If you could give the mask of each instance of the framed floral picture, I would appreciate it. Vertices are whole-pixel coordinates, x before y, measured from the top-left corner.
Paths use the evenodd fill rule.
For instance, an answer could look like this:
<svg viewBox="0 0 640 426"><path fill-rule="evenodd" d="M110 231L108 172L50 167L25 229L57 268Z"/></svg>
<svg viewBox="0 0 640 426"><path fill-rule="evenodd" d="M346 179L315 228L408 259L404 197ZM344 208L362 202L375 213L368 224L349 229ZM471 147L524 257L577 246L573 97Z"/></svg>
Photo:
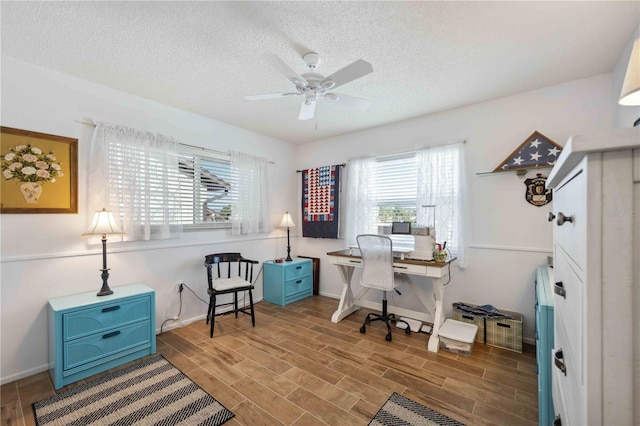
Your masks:
<svg viewBox="0 0 640 426"><path fill-rule="evenodd" d="M77 213L77 139L5 127L0 127L0 159L2 176L0 178L0 213Z"/></svg>

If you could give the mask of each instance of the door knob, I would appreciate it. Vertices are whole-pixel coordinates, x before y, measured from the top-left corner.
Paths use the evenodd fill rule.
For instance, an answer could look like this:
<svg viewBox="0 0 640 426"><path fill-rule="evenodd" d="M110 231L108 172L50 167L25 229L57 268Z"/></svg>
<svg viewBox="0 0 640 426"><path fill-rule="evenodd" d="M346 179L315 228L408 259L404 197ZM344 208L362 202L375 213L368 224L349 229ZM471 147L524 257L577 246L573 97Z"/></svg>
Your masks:
<svg viewBox="0 0 640 426"><path fill-rule="evenodd" d="M560 226L567 222L573 222L573 217L572 215L568 216L566 216L561 212L560 211L557 215L557 225Z"/></svg>

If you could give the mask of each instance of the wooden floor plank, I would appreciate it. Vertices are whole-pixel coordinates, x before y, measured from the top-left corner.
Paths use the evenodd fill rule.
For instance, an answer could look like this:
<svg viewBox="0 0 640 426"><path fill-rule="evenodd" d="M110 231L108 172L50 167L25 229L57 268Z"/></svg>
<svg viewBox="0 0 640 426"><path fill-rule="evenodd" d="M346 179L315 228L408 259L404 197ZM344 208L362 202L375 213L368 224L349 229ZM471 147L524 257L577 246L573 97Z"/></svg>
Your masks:
<svg viewBox="0 0 640 426"><path fill-rule="evenodd" d="M368 310L362 309L335 325L330 319L338 304L338 300L317 296L282 307L264 302L256 303L256 326L244 315L237 319L232 315L217 317L214 338L209 338L209 329L204 320L157 335L157 351L235 414L228 426L271 425L366 425L394 391L470 426L505 425L534 425L537 421L537 377L535 373L535 353L527 346L522 354L476 343L469 358L445 351L432 353L425 350L429 336L423 333L404 334L402 330L393 328L393 341L385 342L386 326L373 322L362 335L359 330ZM45 371L2 386L1 402L2 424L35 425L31 403L54 394L49 374ZM80 381L63 388L70 389L86 382ZM103 376L105 372L86 380Z"/></svg>

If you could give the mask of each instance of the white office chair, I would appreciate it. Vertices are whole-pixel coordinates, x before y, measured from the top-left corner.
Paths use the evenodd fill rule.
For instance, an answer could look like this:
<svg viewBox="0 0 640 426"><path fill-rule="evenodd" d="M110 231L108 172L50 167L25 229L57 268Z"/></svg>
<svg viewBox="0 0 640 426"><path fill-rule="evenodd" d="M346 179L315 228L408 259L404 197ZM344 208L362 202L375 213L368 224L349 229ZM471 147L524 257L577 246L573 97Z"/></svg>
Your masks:
<svg viewBox="0 0 640 426"><path fill-rule="evenodd" d="M406 324L405 334L410 334L411 330L409 324L402 320L396 319L395 314L388 314L386 292L395 290L399 283L408 280L406 274L393 273L393 260L392 241L389 237L372 234L363 234L356 237L363 263L363 269L360 284L365 287L383 290L382 314L372 313L368 314L360 330L361 333L366 333L366 325L374 321L382 321L386 324L388 333L385 337L386 341L392 341L392 336L390 322L395 323L399 322Z"/></svg>

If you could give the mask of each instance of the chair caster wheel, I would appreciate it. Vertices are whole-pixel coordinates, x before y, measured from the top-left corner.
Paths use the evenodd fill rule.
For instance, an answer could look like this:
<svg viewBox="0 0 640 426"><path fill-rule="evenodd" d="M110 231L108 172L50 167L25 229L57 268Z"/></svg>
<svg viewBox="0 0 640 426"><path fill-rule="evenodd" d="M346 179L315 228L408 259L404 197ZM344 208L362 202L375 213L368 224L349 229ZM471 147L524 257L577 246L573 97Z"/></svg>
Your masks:
<svg viewBox="0 0 640 426"><path fill-rule="evenodd" d="M366 332L366 327L363 325L360 329L360 333L365 334Z"/></svg>
<svg viewBox="0 0 640 426"><path fill-rule="evenodd" d="M391 333L389 333L385 336L385 340L389 342L392 340L392 336Z"/></svg>
<svg viewBox="0 0 640 426"><path fill-rule="evenodd" d="M412 334L411 333L411 330L408 326L405 330L405 334L408 335Z"/></svg>

